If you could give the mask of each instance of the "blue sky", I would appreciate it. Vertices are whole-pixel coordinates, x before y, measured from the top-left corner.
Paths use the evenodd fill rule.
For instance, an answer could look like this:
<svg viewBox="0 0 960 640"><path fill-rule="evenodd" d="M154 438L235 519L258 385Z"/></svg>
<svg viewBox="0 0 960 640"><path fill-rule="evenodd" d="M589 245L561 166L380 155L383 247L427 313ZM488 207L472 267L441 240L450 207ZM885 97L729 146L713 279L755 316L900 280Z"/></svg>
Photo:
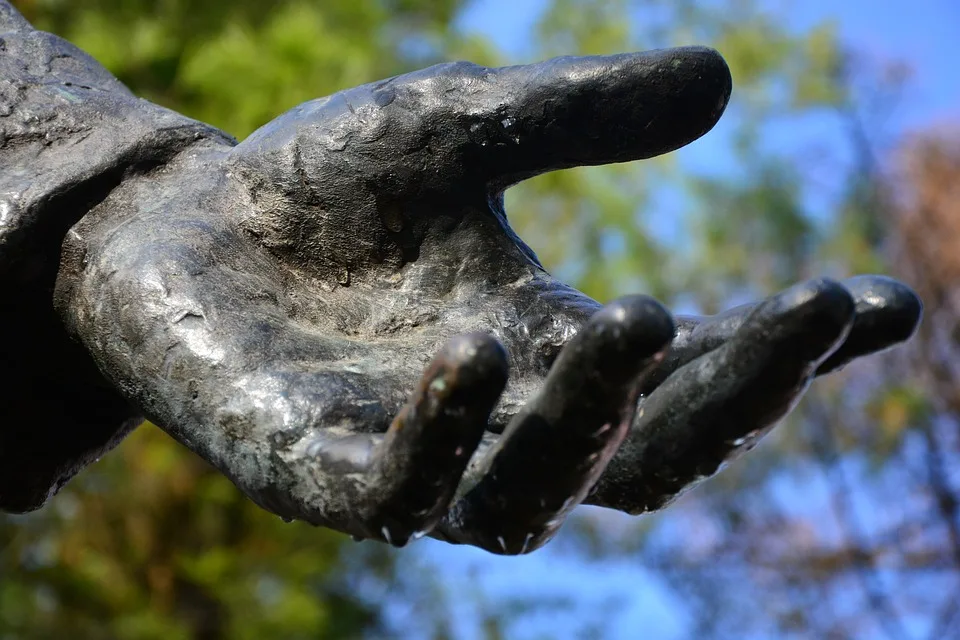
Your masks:
<svg viewBox="0 0 960 640"><path fill-rule="evenodd" d="M477 550L424 540L403 554L442 573L452 592L481 588L492 605L501 596L568 596L574 604L567 612L551 613L547 619L534 617L516 629L511 637L558 637L574 631L576 622L610 595L618 598L621 607L615 612L602 612L607 638L685 638L687 631L675 605L636 561L589 563L549 548L521 558L500 558ZM960 123L960 0L846 0L807 0L780 4L791 25L800 30L825 20L836 20L843 41L876 60L904 61L914 72L903 100L885 125L893 136L933 123ZM544 4L544 0L479 0L463 15L463 26L488 36L517 63L531 60L524 43ZM723 144L722 124L711 135L683 152L694 163L713 163ZM478 638L476 611L469 608L458 612L460 638ZM776 143L799 144L804 132L780 132ZM836 126L829 121L808 123L812 128Z"/></svg>
<svg viewBox="0 0 960 640"><path fill-rule="evenodd" d="M897 125L911 128L934 121L960 119L960 76L957 72L957 62L960 58L960 3L955 0L874 1L864 0L844 1L809 0L793 3L789 13L794 23L801 28L825 19L837 19L844 39L858 49L885 59L902 59L911 66L914 74L911 93L897 115Z"/></svg>

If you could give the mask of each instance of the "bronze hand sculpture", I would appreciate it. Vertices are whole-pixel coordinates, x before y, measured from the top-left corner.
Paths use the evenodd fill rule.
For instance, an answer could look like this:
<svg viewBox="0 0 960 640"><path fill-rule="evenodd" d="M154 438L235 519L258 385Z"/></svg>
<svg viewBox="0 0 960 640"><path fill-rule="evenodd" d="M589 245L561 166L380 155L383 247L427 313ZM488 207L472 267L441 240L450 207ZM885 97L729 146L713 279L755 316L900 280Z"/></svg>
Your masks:
<svg viewBox="0 0 960 640"><path fill-rule="evenodd" d="M90 58L58 37L35 30L0 0L0 243L2 362L7 380L0 412L0 508L16 512L37 508L79 469L115 444L145 416L213 464L257 503L276 514L399 545L425 534L510 555L534 550L550 539L571 509L582 501L635 513L657 509L754 443L791 409L814 376L909 338L919 321L922 306L909 287L884 277L808 281L761 302L713 317L675 319L651 297L630 296L603 306L551 277L509 226L501 197L509 185L548 170L648 158L677 148L707 133L725 109L732 83L720 54L706 48L686 48L604 57L562 58L534 65L494 69L462 63L440 65L302 104L238 143L215 129L138 99Z"/></svg>

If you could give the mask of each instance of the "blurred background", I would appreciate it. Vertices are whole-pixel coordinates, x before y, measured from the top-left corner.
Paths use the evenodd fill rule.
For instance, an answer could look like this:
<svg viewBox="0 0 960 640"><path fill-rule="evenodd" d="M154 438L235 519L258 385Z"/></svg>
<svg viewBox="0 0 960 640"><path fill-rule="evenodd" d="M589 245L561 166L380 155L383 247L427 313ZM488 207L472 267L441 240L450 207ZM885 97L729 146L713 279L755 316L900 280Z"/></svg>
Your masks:
<svg viewBox="0 0 960 640"><path fill-rule="evenodd" d="M953 0L473 0L13 0L30 21L86 49L138 94L242 137L298 102L440 61L464 59L491 65L527 62L563 54L607 53L689 44L718 47L732 68L735 89L725 118L709 135L682 151L647 162L553 173L513 188L506 199L512 223L551 270L603 302L626 292L650 292L678 312L713 312L815 275L844 276L858 272L890 273L915 286L926 304L925 322L910 347L867 360L815 384L797 411L753 452L661 514L637 518L582 507L550 546L530 556L509 559L425 539L399 551L275 517L250 504L227 480L149 424L74 481L42 511L26 516L0 516L0 640L59 639L188 640L338 638L875 638L895 640L960 638L960 78L960 4Z"/></svg>

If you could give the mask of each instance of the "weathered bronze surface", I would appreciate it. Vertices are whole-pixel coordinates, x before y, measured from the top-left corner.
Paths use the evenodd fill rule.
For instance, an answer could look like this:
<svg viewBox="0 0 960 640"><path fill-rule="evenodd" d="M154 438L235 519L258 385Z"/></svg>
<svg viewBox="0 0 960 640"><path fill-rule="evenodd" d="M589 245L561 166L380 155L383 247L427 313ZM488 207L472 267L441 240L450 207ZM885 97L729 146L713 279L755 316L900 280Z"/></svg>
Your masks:
<svg viewBox="0 0 960 640"><path fill-rule="evenodd" d="M884 277L807 281L764 301L712 317L676 317L648 296L630 296L603 306L551 277L509 226L503 207L503 189L533 175L559 168L638 160L679 148L706 133L722 114L732 89L729 71L717 51L685 48L603 57L561 58L534 65L494 69L463 63L444 64L302 104L240 142L213 128L135 97L93 59L58 37L32 29L6 2L0 0L0 368L0 509L19 512L37 508L84 465L106 452L145 416L221 470L262 507L282 516L400 545L424 533L510 555L531 551L550 539L571 509L583 502L639 513L659 508L753 444L790 410L813 377L909 338L920 319L921 303L907 286Z"/></svg>

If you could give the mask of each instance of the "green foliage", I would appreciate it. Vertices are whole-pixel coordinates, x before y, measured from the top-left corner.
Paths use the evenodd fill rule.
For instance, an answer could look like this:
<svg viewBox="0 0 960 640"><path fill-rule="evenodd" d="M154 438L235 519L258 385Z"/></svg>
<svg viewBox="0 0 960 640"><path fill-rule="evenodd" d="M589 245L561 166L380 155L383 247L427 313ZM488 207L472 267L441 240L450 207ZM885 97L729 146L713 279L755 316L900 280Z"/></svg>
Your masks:
<svg viewBox="0 0 960 640"><path fill-rule="evenodd" d="M35 26L61 35L93 55L139 95L222 128L239 138L296 104L346 88L436 62L461 41L451 24L464 3L460 0L418 0L338 1L278 0L267 2L253 0L192 2L187 0L95 0L79 3L68 0L26 0L16 3Z"/></svg>

